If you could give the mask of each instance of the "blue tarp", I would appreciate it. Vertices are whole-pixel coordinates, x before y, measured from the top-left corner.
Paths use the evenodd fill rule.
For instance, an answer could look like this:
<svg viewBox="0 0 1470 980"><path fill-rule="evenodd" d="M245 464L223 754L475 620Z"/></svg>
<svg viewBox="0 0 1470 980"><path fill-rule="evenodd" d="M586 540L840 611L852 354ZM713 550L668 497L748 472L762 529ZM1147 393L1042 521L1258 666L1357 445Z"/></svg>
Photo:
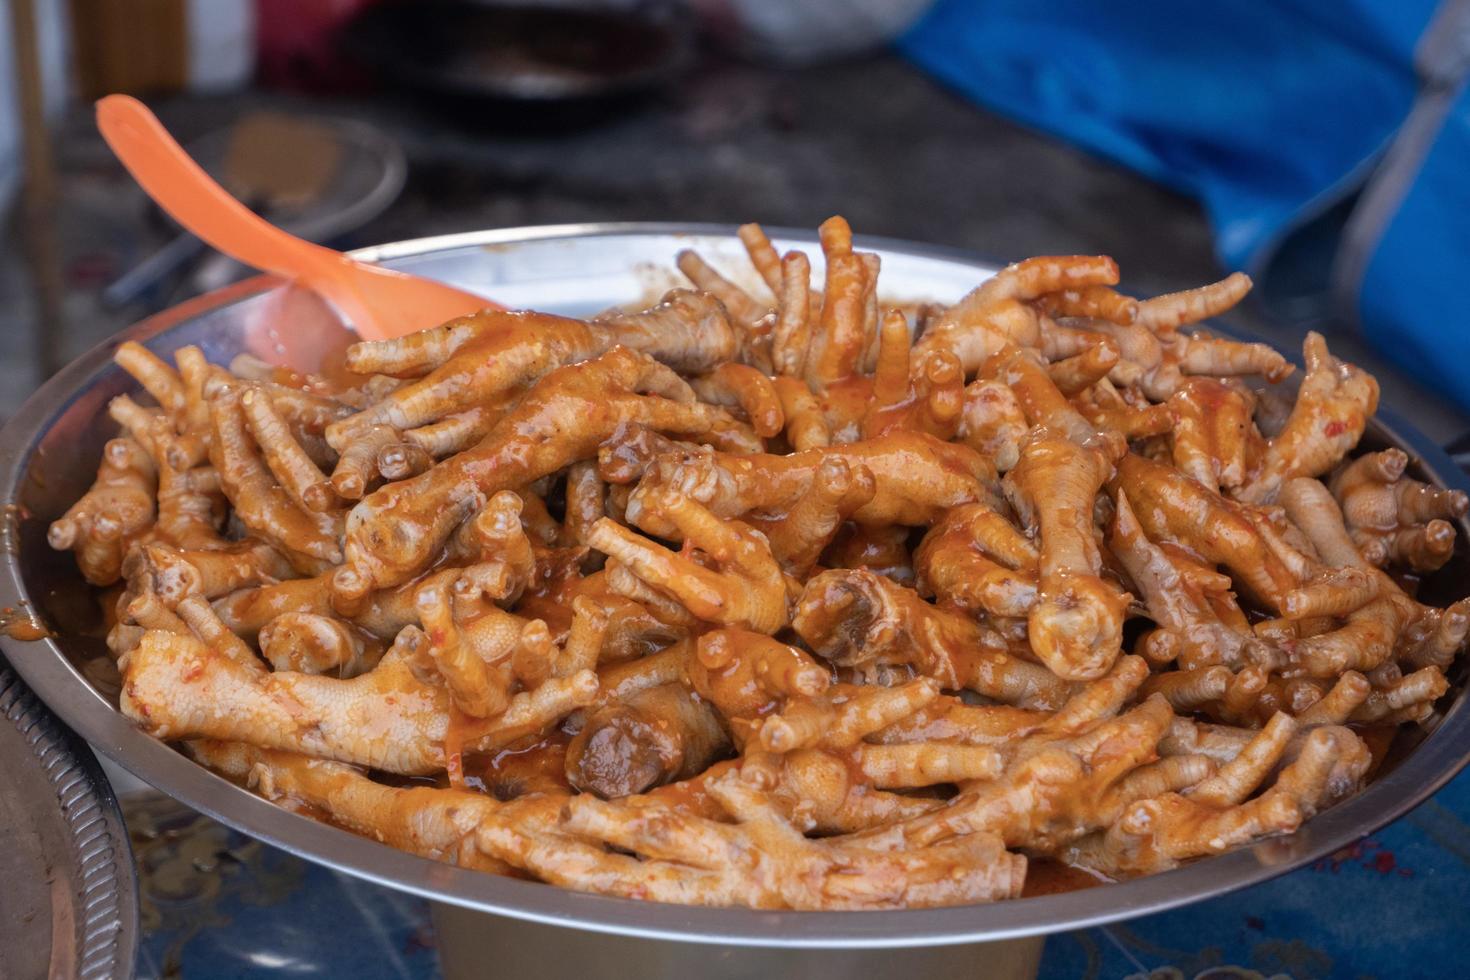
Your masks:
<svg viewBox="0 0 1470 980"><path fill-rule="evenodd" d="M1260 276L1288 234L1370 183L1424 90L1414 58L1437 11L1433 0L1283 0L1271 3L1226 0L1204 3L1073 0L939 0L899 43L906 57L970 98L1029 126L1057 135L1200 200L1214 228L1222 263ZM1470 191L1470 116L1462 98L1458 110L1428 129L1434 142L1404 182L1408 188L1386 225L1369 235L1367 259L1341 292L1369 338L1415 373L1470 407L1470 350L1451 291L1470 261L1470 231L1463 220Z"/></svg>
<svg viewBox="0 0 1470 980"><path fill-rule="evenodd" d="M1454 95L1453 105L1423 156L1410 172L1403 194L1375 242L1352 297L1366 339L1405 369L1451 395L1461 407L1470 410L1470 324L1467 320L1466 283L1470 275L1470 93L1462 84Z"/></svg>

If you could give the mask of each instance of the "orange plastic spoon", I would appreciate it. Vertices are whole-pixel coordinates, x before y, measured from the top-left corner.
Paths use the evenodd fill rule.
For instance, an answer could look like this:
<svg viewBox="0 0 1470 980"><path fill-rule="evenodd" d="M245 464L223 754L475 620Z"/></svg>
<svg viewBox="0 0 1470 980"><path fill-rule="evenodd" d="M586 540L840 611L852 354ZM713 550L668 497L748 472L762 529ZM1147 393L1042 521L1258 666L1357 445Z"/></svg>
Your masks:
<svg viewBox="0 0 1470 980"><path fill-rule="evenodd" d="M297 238L257 216L222 188L191 159L144 105L128 95L110 95L97 102L97 123L106 143L146 193L181 225L214 248L251 267L298 282L326 298L365 339L385 339L405 335L497 304L444 284L354 260L344 254Z"/></svg>

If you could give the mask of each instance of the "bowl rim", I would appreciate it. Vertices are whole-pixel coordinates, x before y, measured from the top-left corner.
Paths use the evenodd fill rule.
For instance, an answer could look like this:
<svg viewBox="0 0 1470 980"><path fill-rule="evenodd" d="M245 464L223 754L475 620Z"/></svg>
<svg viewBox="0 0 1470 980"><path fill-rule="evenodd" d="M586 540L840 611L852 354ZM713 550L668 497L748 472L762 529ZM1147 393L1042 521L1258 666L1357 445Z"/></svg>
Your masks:
<svg viewBox="0 0 1470 980"><path fill-rule="evenodd" d="M134 726L89 684L50 638L27 642L0 636L0 648L36 695L98 751L168 795L244 833L330 868L422 897L525 920L632 937L741 946L796 948L896 948L994 941L1095 926L1176 908L1266 881L1329 855L1404 815L1452 779L1470 760L1470 690L1462 690L1436 728L1393 769L1352 797L1307 821L1299 831L1158 874L1071 892L978 905L913 910L800 912L678 906L598 895L454 867L413 855L283 809L213 773ZM42 386L0 432L0 500L15 501L33 450L59 414L110 369L112 352L123 340L147 340L203 315L247 300L283 284L274 277L258 276L192 299L135 324L80 356ZM353 257L390 263L440 252L568 238L614 238L618 236L734 236L736 226L723 224L617 222L510 228L427 237L359 249ZM1373 426L1381 436L1409 451L1431 480L1470 492L1470 480L1435 443L1392 410L1380 408ZM965 249L858 235L858 246L969 265L982 275L998 266ZM10 547L0 557L0 607L27 603L17 550ZM772 238L815 244L812 232L768 227Z"/></svg>

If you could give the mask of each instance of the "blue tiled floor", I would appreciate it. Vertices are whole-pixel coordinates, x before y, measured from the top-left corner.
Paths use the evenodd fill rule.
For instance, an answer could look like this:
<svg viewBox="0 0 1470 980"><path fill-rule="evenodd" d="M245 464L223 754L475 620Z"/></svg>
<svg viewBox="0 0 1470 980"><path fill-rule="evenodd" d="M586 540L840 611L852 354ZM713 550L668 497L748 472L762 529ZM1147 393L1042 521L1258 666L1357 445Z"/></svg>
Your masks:
<svg viewBox="0 0 1470 980"><path fill-rule="evenodd" d="M1345 853L1256 888L1179 910L1117 925L1054 936L1048 941L1040 973L1042 980L1141 977L1160 980L1292 977L1296 980L1470 977L1465 944L1470 918L1470 781L1468 772L1407 817ZM142 876L145 935L140 977L215 978L293 976L436 978L439 974L427 908L422 901L338 875L242 837L167 801L157 800L128 807Z"/></svg>

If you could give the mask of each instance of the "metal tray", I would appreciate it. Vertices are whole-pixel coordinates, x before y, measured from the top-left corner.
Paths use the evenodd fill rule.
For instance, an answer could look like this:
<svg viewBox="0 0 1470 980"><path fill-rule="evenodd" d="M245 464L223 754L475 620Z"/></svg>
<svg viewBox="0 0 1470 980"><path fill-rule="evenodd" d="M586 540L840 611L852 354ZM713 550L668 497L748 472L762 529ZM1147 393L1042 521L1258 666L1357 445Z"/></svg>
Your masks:
<svg viewBox="0 0 1470 980"><path fill-rule="evenodd" d="M2 641L17 669L51 708L101 752L164 792L235 828L316 862L432 899L532 921L631 936L734 945L798 947L910 947L988 941L1067 930L1157 912L1255 884L1325 856L1403 815L1454 776L1470 757L1470 722L1463 657L1427 737L1410 736L1363 792L1309 821L1299 832L1152 877L1070 893L978 906L890 912L774 912L680 907L598 896L441 865L287 812L205 770L141 731L115 710L115 674L109 685L104 648L97 636L87 637L90 602L69 555L52 552L44 543L45 526L90 484L101 445L114 429L105 414L106 400L134 384L109 361L117 342L132 337L165 356L182 344L197 343L217 362L246 349L269 355L276 335L289 331L340 337L343 328L319 303L264 277L216 291L144 321L81 357L44 386L0 434L0 499L20 504L21 515L0 568L0 607L30 601L61 636L32 642ZM506 304L580 315L654 296L676 280L668 271L679 248L696 247L726 271L747 267L732 227L626 224L546 227L453 235L364 249L359 256L489 295ZM860 243L881 254L887 297L954 301L995 267L961 251L869 238ZM1399 445L1411 454L1423 479L1469 490L1470 483L1438 447L1390 411L1382 411L1364 440L1370 446ZM1428 595L1437 601L1464 594L1470 566L1463 554L1428 582ZM817 257L813 235L778 231L777 247L804 246Z"/></svg>
<svg viewBox="0 0 1470 980"><path fill-rule="evenodd" d="M0 902L0 974L16 977L41 976L98 980L132 975L138 930L137 894L128 837L115 797L94 758L80 739L63 728L0 658L0 819L0 875L6 883Z"/></svg>

